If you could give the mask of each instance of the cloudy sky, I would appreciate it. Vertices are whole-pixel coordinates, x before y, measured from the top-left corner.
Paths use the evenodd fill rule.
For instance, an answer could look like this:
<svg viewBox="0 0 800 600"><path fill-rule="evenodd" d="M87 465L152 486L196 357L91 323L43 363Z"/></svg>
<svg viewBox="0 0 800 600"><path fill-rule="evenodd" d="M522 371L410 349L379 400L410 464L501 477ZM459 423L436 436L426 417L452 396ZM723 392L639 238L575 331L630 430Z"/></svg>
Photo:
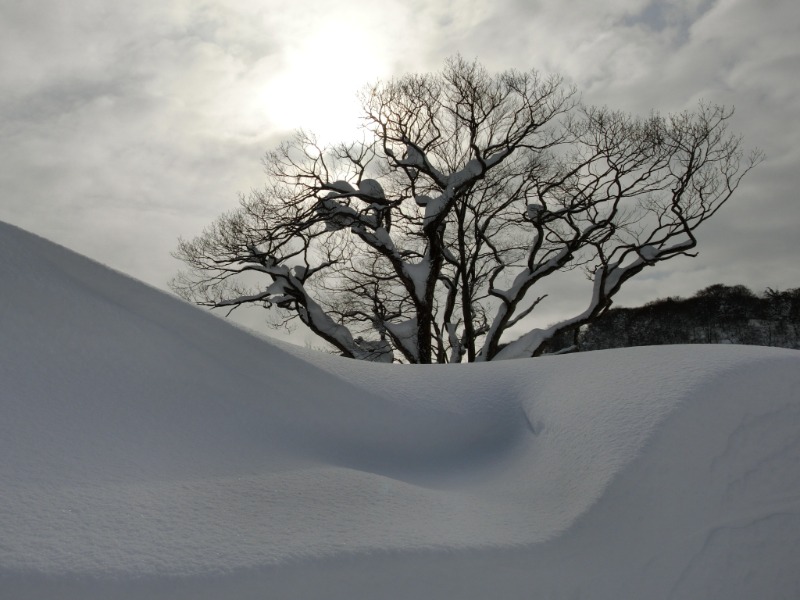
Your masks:
<svg viewBox="0 0 800 600"><path fill-rule="evenodd" d="M180 266L169 254L179 236L192 237L220 213L236 206L237 194L262 185L261 156L300 126L333 140L349 137L356 122L355 92L366 83L406 72L439 70L445 57L458 53L477 59L494 71L512 67L559 73L578 86L585 101L644 114L653 108L666 112L694 107L700 98L737 107L732 127L744 135L747 146L763 148L768 158L745 182L736 197L699 232L699 258L669 261L629 284L618 303L630 305L669 295L689 295L711 283L745 284L755 289L800 287L800 4L795 0L427 0L293 0L132 0L126 1L0 0L0 218L67 246L161 289Z"/></svg>

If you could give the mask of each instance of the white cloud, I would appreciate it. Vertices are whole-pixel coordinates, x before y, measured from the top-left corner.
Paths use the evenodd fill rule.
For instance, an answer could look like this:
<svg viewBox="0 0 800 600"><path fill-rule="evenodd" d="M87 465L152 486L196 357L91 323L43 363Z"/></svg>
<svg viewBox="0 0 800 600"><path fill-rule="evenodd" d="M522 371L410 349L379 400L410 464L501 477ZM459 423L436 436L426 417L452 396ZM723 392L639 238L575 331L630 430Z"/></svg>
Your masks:
<svg viewBox="0 0 800 600"><path fill-rule="evenodd" d="M0 216L162 287L177 267L168 254L178 235L192 236L217 214L235 205L237 193L261 184L260 156L299 125L333 138L346 136L355 118L355 92L368 82L405 72L439 69L445 56L458 52L495 70L511 67L559 72L580 86L586 101L642 113L654 108L670 111L693 106L700 97L738 107L732 128L766 151L769 160L754 172L728 207L700 233L700 259L673 262L657 279L659 285L631 285L630 304L670 293L686 295L715 281L784 287L800 285L797 191L800 185L796 116L800 111L800 84L795 72L800 56L800 11L793 0L672 0L556 1L505 0L391 1L371 5L347 0L304 0L292 3L207 0L138 0L122 3L92 0L76 3L41 0L35 3L3 3L0 11Z"/></svg>

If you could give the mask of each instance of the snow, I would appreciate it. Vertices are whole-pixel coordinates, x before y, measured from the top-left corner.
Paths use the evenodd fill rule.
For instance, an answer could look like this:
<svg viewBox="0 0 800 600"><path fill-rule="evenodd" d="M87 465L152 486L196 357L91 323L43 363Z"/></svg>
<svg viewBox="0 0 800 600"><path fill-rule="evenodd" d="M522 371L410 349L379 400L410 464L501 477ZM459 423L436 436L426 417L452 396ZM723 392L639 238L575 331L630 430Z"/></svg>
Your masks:
<svg viewBox="0 0 800 600"><path fill-rule="evenodd" d="M451 175L448 179L448 187L456 188L470 180L476 178L483 173L486 167L482 162L476 159L471 159L463 168Z"/></svg>
<svg viewBox="0 0 800 600"><path fill-rule="evenodd" d="M800 352L729 345L642 348L468 365L414 367L353 361L268 341L60 247L0 223L0 383L0 597L88 599L181 598L487 598L798 598L800 589Z"/></svg>
<svg viewBox="0 0 800 600"><path fill-rule="evenodd" d="M526 216L529 220L534 221L538 220L541 216L545 209L541 204L528 204L526 207Z"/></svg>
<svg viewBox="0 0 800 600"><path fill-rule="evenodd" d="M421 302L424 301L427 282L430 272L431 266L429 258L426 254L419 262L415 263L404 262L404 269L407 276L411 279L416 299Z"/></svg>
<svg viewBox="0 0 800 600"><path fill-rule="evenodd" d="M347 195L355 193L355 188L348 182L344 180L338 180L331 183L326 186L336 191L337 192L332 192L326 197L331 198L339 197L342 195Z"/></svg>
<svg viewBox="0 0 800 600"><path fill-rule="evenodd" d="M385 193L381 184L377 180L371 179L363 179L358 185L359 192L375 200L385 201Z"/></svg>
<svg viewBox="0 0 800 600"><path fill-rule="evenodd" d="M372 234L374 237L376 244L386 249L390 252L395 252L396 250L394 243L391 237L388 232L385 228L381 226L376 228Z"/></svg>
<svg viewBox="0 0 800 600"><path fill-rule="evenodd" d="M417 319L413 318L396 323L390 322L384 322L384 326L393 337L409 352L418 359L414 353L416 351Z"/></svg>
<svg viewBox="0 0 800 600"><path fill-rule="evenodd" d="M287 283L284 279L277 279L269 285L265 291L267 295L278 296L289 295L290 288Z"/></svg>
<svg viewBox="0 0 800 600"><path fill-rule="evenodd" d="M447 206L450 197L446 194L444 194L433 199L430 199L426 202L423 223L426 226L437 218Z"/></svg>
<svg viewBox="0 0 800 600"><path fill-rule="evenodd" d="M656 258L659 254L659 250L656 246L652 245L644 245L639 251L639 255L646 261L650 261Z"/></svg>
<svg viewBox="0 0 800 600"><path fill-rule="evenodd" d="M406 149L404 157L398 164L412 167L423 168L426 166L426 160L424 155L418 148L411 144L406 144Z"/></svg>
<svg viewBox="0 0 800 600"><path fill-rule="evenodd" d="M416 203L419 207L426 207L428 203L432 200L430 196L426 195L415 195L414 199Z"/></svg>

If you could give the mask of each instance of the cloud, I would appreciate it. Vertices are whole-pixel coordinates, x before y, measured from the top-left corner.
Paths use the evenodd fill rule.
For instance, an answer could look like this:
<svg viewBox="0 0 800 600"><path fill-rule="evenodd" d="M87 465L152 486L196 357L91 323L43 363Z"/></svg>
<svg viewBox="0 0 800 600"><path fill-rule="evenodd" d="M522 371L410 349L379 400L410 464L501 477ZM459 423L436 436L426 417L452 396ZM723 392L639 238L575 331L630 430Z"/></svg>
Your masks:
<svg viewBox="0 0 800 600"><path fill-rule="evenodd" d="M250 21L219 10L200 7L196 11L162 10L154 3L145 10L126 4L82 3L72 11L55 5L35 22L26 4L3 19L4 27L16 35L3 38L5 60L14 67L4 71L3 96L0 113L0 128L4 142L0 151L0 183L4 192L1 216L161 286L167 278L164 268L179 231L188 224L196 230L236 200L236 192L257 184L260 175L259 158L264 149L278 140L267 126L266 111L253 100L260 72L269 60L270 45L250 27L247 47L236 41L248 28Z"/></svg>
<svg viewBox="0 0 800 600"><path fill-rule="evenodd" d="M664 264L629 285L619 300L632 305L669 293L686 295L713 282L744 283L761 292L766 287L797 287L800 283L800 235L800 210L797 203L797 190L800 185L796 116L800 111L800 81L794 72L800 62L799 29L796 6L790 2L753 3L742 0L722 0L715 2L665 2L557 3L553 2L525 3L532 23L526 24L517 11L518 27L512 27L510 19L499 13L488 31L477 34L498 64L515 47L515 56L536 57L536 63L561 72L580 87L585 101L645 114L652 108L667 112L694 108L700 99L737 107L730 130L743 133L746 147L760 147L768 159L751 173L728 205L699 231L699 257ZM487 38L505 40L496 53Z"/></svg>
<svg viewBox="0 0 800 600"><path fill-rule="evenodd" d="M800 83L795 72L800 56L797 10L793 0L660 0L571 0L506 0L388 1L371 5L349 0L304 0L292 3L207 0L135 0L123 3L94 0L72 3L41 0L35 3L2 3L0 13L0 218L30 229L161 287L178 267L168 255L179 235L192 236L220 213L236 205L237 194L262 184L260 157L299 125L343 136L355 119L355 92L368 82L406 72L439 70L445 57L457 52L482 61L490 70L535 68L562 74L581 89L585 101L645 114L652 108L670 112L695 106L699 98L737 106L731 129L744 133L747 144L762 147L769 157L747 180L730 204L700 231L700 257L660 266L640 284L632 282L622 298L632 304L669 294L688 295L712 282L744 283L755 288L800 286L797 190L800 186L796 115L800 113Z"/></svg>

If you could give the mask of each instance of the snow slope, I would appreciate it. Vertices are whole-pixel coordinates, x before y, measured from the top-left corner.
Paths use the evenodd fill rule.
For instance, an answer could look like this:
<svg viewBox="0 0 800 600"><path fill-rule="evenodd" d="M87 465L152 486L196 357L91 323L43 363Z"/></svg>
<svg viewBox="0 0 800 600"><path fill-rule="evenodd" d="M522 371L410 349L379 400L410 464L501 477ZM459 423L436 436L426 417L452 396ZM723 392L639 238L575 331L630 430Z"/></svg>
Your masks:
<svg viewBox="0 0 800 600"><path fill-rule="evenodd" d="M629 349L489 364L418 367L360 363L270 342L53 244L8 225L0 224L0 563L0 598L487 598L800 598L800 352L732 346L686 346Z"/></svg>

